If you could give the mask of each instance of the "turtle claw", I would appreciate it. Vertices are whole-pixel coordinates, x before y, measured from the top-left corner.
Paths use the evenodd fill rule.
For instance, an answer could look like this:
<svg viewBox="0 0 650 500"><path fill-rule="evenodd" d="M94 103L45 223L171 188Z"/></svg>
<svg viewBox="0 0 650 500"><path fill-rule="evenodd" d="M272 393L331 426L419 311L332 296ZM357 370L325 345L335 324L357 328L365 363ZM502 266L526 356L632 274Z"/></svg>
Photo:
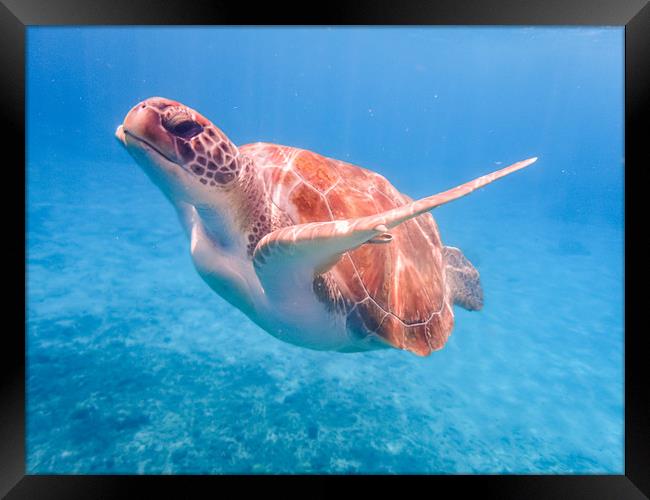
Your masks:
<svg viewBox="0 0 650 500"><path fill-rule="evenodd" d="M384 244L389 243L393 240L393 236L389 233L383 233L367 241L366 243L373 244Z"/></svg>

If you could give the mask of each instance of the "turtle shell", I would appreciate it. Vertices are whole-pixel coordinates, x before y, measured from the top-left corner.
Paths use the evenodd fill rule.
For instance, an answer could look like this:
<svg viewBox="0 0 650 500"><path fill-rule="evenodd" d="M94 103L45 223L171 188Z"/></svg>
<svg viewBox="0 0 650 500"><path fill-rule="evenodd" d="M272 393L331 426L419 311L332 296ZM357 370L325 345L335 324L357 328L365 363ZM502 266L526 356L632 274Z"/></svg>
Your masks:
<svg viewBox="0 0 650 500"><path fill-rule="evenodd" d="M443 249L437 226L431 214L427 213L405 222L391 230L392 242L385 244L367 244L347 253L324 275L315 277L314 291L327 306L341 309L347 316L347 327L361 338L375 343L378 338L394 347L409 350L422 356L443 347L453 326L451 302L445 283ZM295 224L353 218L375 214L401 206L411 201L382 176L369 170L305 150L265 143L256 143L240 147L240 152L247 154L254 159L274 205L287 214Z"/></svg>

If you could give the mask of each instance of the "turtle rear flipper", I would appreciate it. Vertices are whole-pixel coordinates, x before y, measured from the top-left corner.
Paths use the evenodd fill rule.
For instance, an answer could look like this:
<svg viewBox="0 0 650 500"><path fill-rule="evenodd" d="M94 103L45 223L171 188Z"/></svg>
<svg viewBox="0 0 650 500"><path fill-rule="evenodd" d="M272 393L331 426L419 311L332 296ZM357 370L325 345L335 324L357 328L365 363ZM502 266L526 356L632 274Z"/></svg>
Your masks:
<svg viewBox="0 0 650 500"><path fill-rule="evenodd" d="M445 267L446 277L451 295L454 303L468 310L480 310L483 305L483 293L478 272L474 267L458 248L446 246L443 249L443 254L445 261Z"/></svg>

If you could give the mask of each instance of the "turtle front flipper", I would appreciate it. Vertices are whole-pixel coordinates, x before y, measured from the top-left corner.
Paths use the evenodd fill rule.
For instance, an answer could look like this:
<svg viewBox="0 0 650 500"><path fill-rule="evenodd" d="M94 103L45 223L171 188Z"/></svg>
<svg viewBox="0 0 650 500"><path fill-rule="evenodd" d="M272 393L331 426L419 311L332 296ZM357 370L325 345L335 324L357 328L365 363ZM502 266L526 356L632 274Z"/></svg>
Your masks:
<svg viewBox="0 0 650 500"><path fill-rule="evenodd" d="M314 276L325 272L335 265L343 254L368 242L391 242L385 235L389 230L436 207L464 196L496 180L534 163L537 158L532 158L511 165L451 189L378 214L348 219L323 222L312 222L285 227L269 233L260 240L254 250L253 259L255 270L268 296L277 294L283 298L286 292L296 293L303 287L311 287Z"/></svg>
<svg viewBox="0 0 650 500"><path fill-rule="evenodd" d="M295 292L300 285L311 285L314 276L325 272L335 265L345 252L353 249L387 232L386 226L376 222L377 216L328 222L318 222L295 225L279 229L268 234L260 240L255 249L253 259L255 270L267 294L281 294L283 290Z"/></svg>

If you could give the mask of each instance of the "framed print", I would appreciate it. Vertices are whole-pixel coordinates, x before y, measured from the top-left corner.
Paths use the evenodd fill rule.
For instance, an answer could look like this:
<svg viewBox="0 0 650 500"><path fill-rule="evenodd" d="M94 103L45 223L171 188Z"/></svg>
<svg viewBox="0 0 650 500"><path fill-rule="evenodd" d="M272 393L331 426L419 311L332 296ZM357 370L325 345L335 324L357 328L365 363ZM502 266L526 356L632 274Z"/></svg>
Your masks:
<svg viewBox="0 0 650 500"><path fill-rule="evenodd" d="M633 1L557 4L497 2L481 5L360 3L355 7L325 5L319 19L305 12L262 8L253 16L240 6L170 3L153 10L148 4L6 3L2 8L3 95L8 139L7 255L25 264L9 266L11 280L25 293L9 294L6 304L11 321L3 370L2 493L11 498L77 498L119 496L138 488L174 496L222 482L261 487L278 479L327 494L362 481L364 488L445 488L499 498L644 498L648 493L648 426L645 355L633 281L643 282L636 233L643 182L636 181L644 151L640 123L647 116L649 7Z"/></svg>

